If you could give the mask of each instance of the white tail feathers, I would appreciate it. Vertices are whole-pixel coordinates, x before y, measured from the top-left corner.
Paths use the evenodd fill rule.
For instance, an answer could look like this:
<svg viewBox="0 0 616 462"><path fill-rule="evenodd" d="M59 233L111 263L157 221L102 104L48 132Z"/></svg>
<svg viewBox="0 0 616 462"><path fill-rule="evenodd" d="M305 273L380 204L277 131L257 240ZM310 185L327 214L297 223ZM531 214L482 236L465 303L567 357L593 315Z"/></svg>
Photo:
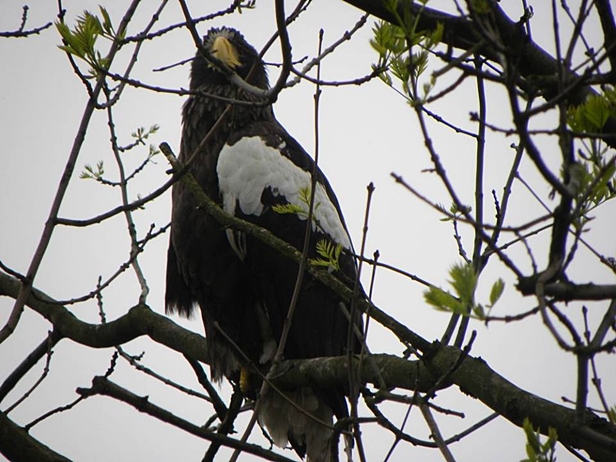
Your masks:
<svg viewBox="0 0 616 462"><path fill-rule="evenodd" d="M299 444L305 444L308 462L331 462L331 444L333 420L333 413L330 407L318 398L310 387L304 387L298 390L285 393L287 398L283 397L275 391L270 389L266 395L262 397L261 407L258 418L261 425L265 427L277 446L284 447L289 443L289 432Z"/></svg>

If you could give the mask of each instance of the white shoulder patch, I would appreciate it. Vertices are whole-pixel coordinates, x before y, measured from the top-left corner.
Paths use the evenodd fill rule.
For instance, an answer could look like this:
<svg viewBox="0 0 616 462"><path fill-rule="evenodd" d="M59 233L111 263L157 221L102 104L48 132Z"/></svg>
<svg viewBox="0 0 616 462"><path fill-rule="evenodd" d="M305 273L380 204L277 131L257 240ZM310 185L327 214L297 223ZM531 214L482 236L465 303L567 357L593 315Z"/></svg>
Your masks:
<svg viewBox="0 0 616 462"><path fill-rule="evenodd" d="M259 215L264 211L261 197L264 190L269 187L273 193L282 196L290 203L301 207L306 205L301 201L300 190L310 190L311 182L310 174L295 165L291 160L284 156L276 149L269 146L258 136L243 138L231 146L225 145L221 151L217 165L217 172L224 210L233 215L238 205L245 215ZM319 183L316 188L314 214L320 228L337 243L348 249L351 248L350 240L335 207L329 198L323 185ZM305 220L305 216L297 215L300 219ZM316 228L315 222L312 229Z"/></svg>

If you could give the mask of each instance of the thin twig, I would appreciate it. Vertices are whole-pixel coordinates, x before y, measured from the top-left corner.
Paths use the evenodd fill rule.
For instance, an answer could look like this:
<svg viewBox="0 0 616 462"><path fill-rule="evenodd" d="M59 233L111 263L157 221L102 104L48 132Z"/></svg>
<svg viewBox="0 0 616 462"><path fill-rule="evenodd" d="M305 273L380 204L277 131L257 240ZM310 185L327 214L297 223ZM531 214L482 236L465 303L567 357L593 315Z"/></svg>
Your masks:
<svg viewBox="0 0 616 462"><path fill-rule="evenodd" d="M0 387L0 403L4 400L8 394L19 382L39 361L45 355L49 356L49 353L53 348L63 337L55 331L54 331L48 335L5 379Z"/></svg>
<svg viewBox="0 0 616 462"><path fill-rule="evenodd" d="M24 5L22 11L22 15L20 27L14 31L0 31L0 37L9 38L26 38L32 35L39 34L43 31L51 27L53 24L51 21L42 26L37 27L27 30L25 28L27 20L27 16L29 7L26 5Z"/></svg>
<svg viewBox="0 0 616 462"><path fill-rule="evenodd" d="M55 344L52 339L53 337L53 333L49 332L47 341L45 342L46 352L46 360L41 374L34 384L16 401L4 411L7 415L11 412L32 395L32 394L41 384L47 377L50 371L50 366L51 360L53 353L53 348Z"/></svg>
<svg viewBox="0 0 616 462"><path fill-rule="evenodd" d="M113 114L113 104L110 98L110 93L105 85L104 91L108 101L106 113L108 118L108 126L110 133L111 148L117 165L120 181L121 200L124 207L129 204L128 191L128 183L125 172L123 161L121 157L116 135ZM149 292L149 288L146 280L138 260L138 255L142 250L142 246L138 243L136 227L131 210L126 210L124 213L129 233L131 249L130 253L134 256L131 263L141 289L139 299L139 303L146 303L147 296ZM134 57L136 61L136 53Z"/></svg>
<svg viewBox="0 0 616 462"><path fill-rule="evenodd" d="M449 449L440 432L438 425L434 419L431 412L429 407L424 400L420 400L419 407L426 422L431 431L431 435L444 458L448 462L455 462L453 455Z"/></svg>
<svg viewBox="0 0 616 462"><path fill-rule="evenodd" d="M82 402L86 398L82 397L79 397L70 403L66 405L55 408L41 415L23 427L27 432L36 425L47 419L52 416L59 413L71 410L78 404Z"/></svg>

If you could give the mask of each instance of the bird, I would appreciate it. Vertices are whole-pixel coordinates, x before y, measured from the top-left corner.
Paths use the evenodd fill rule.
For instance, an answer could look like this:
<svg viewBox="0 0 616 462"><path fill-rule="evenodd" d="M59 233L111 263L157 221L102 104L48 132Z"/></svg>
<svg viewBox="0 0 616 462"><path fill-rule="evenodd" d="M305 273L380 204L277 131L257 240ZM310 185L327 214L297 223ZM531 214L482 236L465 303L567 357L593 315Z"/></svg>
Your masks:
<svg viewBox="0 0 616 462"><path fill-rule="evenodd" d="M329 182L312 158L276 119L271 104L247 86L263 90L270 89L265 62L239 31L228 27L213 27L206 33L190 66L190 94L182 109L182 133L179 156L180 163L190 162L189 170L206 194L228 213L265 229L302 251L307 226L310 230L307 252L309 261L331 272L352 289L357 282L357 266L350 238L339 203ZM172 189L172 216L167 261L165 304L166 312L189 317L199 310L203 319L211 377L217 382L226 377L250 397L251 372L257 367L267 371L277 351L296 284L299 265L252 236L222 225L202 210L184 183L179 180ZM258 419L277 446L286 447L290 444L301 457L313 462L337 461L337 440L332 429L334 418L349 417L344 387L319 388L315 386L285 391L286 399L270 389L262 399ZM305 274L299 290L282 357L286 359L302 359L357 354L360 350L361 315L350 316L351 304L311 275ZM313 213L309 223L310 200L314 194ZM234 76L242 79L247 85L237 85ZM222 124L215 125L224 113Z"/></svg>

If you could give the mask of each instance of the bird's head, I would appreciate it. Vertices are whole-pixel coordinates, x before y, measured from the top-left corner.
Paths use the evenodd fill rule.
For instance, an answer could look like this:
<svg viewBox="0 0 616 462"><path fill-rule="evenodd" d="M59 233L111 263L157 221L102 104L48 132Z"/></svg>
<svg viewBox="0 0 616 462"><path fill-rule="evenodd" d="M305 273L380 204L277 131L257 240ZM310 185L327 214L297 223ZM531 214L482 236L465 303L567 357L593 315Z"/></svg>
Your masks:
<svg viewBox="0 0 616 462"><path fill-rule="evenodd" d="M253 46L247 43L242 34L233 28L222 27L220 28L211 28L204 37L202 50L198 51L192 65L191 80L191 89L196 89L204 85L226 85L230 83L223 70L216 66L217 60L250 84L263 89L267 89L269 85L264 63ZM210 61L204 58L202 51L205 52Z"/></svg>

